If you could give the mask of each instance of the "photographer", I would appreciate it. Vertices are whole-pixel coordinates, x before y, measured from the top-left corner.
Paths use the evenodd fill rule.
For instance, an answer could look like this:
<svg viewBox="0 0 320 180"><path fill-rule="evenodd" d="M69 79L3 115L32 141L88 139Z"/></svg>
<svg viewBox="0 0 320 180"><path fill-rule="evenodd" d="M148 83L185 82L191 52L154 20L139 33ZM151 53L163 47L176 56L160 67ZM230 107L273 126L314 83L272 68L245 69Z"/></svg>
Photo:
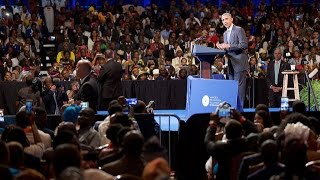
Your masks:
<svg viewBox="0 0 320 180"><path fill-rule="evenodd" d="M217 107L217 112L212 115L212 118L209 122L209 126L206 133L204 141L208 152L210 156L217 161L219 166L217 175L216 179L234 179L231 177L238 174L232 171L238 171L236 166L240 166L240 162L236 162L238 157L249 151L247 142L245 136L252 132L256 133L257 129L255 128L253 123L247 120L237 111L230 108L232 107L228 104L224 102ZM225 140L215 140L216 136L216 131L219 126L224 126L224 130Z"/></svg>
<svg viewBox="0 0 320 180"><path fill-rule="evenodd" d="M138 100L136 104L132 106L133 108L134 118L137 122L139 126L139 128L144 137L145 140L147 140L151 137L155 135L155 136L159 136L160 132L161 131L160 126L154 118L153 110L154 106L154 101L150 101L147 106L143 101L139 100Z"/></svg>
<svg viewBox="0 0 320 180"><path fill-rule="evenodd" d="M42 84L40 79L38 78L34 78L34 76L30 74L29 73L26 77L26 81L27 87L21 88L18 92L18 97L16 102L16 106L17 110L26 105L25 104L27 99L33 100L33 107L37 107L41 106L41 98L40 96L42 88Z"/></svg>
<svg viewBox="0 0 320 180"><path fill-rule="evenodd" d="M68 97L66 93L63 85L59 82L53 83L51 77L47 77L44 81L44 90L41 95L43 101L45 105L45 108L48 114L56 114L56 115L60 114L60 109L63 104L68 101Z"/></svg>

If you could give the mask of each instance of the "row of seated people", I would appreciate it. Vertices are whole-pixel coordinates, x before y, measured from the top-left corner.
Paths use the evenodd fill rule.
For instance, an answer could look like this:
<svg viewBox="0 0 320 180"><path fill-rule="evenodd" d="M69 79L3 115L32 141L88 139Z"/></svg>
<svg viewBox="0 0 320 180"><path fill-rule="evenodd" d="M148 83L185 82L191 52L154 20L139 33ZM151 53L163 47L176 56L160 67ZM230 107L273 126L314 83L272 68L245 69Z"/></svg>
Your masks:
<svg viewBox="0 0 320 180"><path fill-rule="evenodd" d="M154 179L158 177L169 179L171 171L167 160L168 158L166 148L161 145L158 136L160 130L159 126L153 118L152 114L144 114L151 118L147 119L143 116L133 116L134 113L147 113L145 102L139 101L135 106L131 106L129 115L123 112L129 107L123 106L121 100L111 102L108 110L109 114L104 120L96 123L96 128L94 127L95 121L95 114L93 110L89 108L82 109L78 106L73 105L64 107L62 121L55 129L50 129L46 128L47 115L45 110L40 108L34 108L30 113L27 109L23 108L16 114L16 124L7 126L1 135L1 164L0 168L3 176L4 174L6 179L24 179L28 178L35 179L48 179L53 178L60 179L81 177L81 179L113 179L117 176L118 179ZM149 126L144 126L144 121L150 121Z"/></svg>
<svg viewBox="0 0 320 180"><path fill-rule="evenodd" d="M320 121L314 117L306 117L306 107L302 101L297 101L293 103L293 113L289 114L286 110L280 113L282 121L278 122L273 122L270 116L269 110L266 106L261 104L257 106L253 122L244 118L238 111L232 111L230 118L218 117L219 111L212 113L206 133L205 138L205 144L210 157L206 163L205 166L209 179L248 179L252 180L265 179L319 179L320 175L320 170L317 165L320 158L318 145L319 141L318 137Z"/></svg>

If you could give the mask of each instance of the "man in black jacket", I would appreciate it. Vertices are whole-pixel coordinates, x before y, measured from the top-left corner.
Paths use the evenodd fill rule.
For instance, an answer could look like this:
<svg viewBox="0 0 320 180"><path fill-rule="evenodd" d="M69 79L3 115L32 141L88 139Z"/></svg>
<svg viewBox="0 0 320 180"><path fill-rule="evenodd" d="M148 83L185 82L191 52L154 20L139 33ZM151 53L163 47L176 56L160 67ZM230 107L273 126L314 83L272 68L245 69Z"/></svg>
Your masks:
<svg viewBox="0 0 320 180"><path fill-rule="evenodd" d="M93 109L95 111L97 110L99 94L99 87L97 81L95 77L91 76L91 71L92 67L90 61L86 60L80 60L77 64L76 70L76 74L80 79L80 87L78 93L76 94L74 99L77 101L85 102L89 102L89 107Z"/></svg>
<svg viewBox="0 0 320 180"><path fill-rule="evenodd" d="M107 60L105 64L101 67L100 72L98 79L101 85L101 94L100 109L107 109L111 101L116 99L123 94L121 81L122 75L122 65L114 60L112 57L112 52L111 50L107 50L105 54Z"/></svg>
<svg viewBox="0 0 320 180"><path fill-rule="evenodd" d="M56 115L60 114L60 108L62 107L63 103L68 101L68 97L66 93L63 85L58 82L54 83L52 81L51 77L47 77L44 82L45 88L45 89L41 94L42 99L45 106L45 109L48 114L56 114Z"/></svg>

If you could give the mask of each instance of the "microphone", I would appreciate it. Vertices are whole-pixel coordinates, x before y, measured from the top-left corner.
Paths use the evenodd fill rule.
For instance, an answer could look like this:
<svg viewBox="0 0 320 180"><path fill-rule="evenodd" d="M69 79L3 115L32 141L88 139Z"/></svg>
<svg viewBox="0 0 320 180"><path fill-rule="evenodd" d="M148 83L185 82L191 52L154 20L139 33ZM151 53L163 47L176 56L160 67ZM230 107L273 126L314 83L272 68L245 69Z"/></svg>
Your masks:
<svg viewBox="0 0 320 180"><path fill-rule="evenodd" d="M314 77L318 72L318 68L315 68L308 76L310 79Z"/></svg>

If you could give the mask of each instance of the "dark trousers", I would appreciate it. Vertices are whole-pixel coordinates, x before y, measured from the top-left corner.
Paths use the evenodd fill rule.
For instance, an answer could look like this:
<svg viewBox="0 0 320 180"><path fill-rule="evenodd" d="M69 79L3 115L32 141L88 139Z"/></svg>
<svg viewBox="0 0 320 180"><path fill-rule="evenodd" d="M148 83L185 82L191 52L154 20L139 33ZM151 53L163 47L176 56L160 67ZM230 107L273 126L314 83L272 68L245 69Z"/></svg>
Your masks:
<svg viewBox="0 0 320 180"><path fill-rule="evenodd" d="M276 108L280 107L281 103L281 101L282 91L276 93L274 92L270 89L269 92L269 106L272 108Z"/></svg>
<svg viewBox="0 0 320 180"><path fill-rule="evenodd" d="M238 95L240 99L242 106L244 105L246 90L246 79L247 75L246 77L247 72L245 71L235 72L229 71L229 80L234 80L238 81Z"/></svg>

